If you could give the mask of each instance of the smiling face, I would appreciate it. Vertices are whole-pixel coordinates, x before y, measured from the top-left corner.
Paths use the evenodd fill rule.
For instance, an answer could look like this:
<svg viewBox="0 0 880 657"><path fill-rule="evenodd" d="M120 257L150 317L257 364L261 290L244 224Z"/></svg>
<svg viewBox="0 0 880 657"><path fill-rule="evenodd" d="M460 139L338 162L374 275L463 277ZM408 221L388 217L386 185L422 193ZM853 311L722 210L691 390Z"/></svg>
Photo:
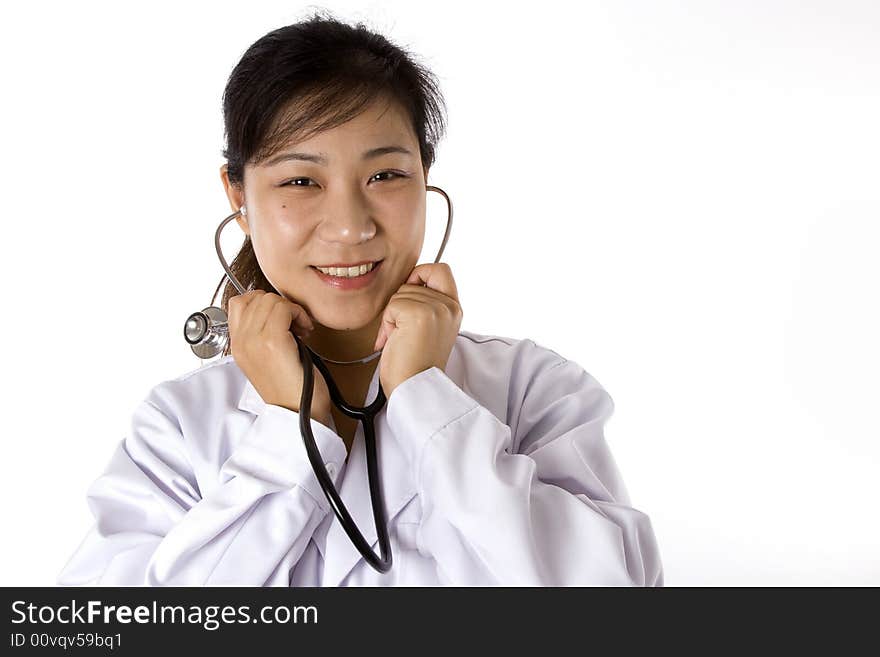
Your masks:
<svg viewBox="0 0 880 657"><path fill-rule="evenodd" d="M307 311L316 323L333 330L361 329L375 320L415 267L424 241L425 221L426 172L422 168L418 140L405 111L397 104L381 98L348 122L287 145L263 163L245 166L243 191L230 186L224 165L220 172L234 211L244 204L248 215L238 218L239 225L250 236L260 268L275 288ZM322 275L315 266L377 262L382 264L361 279L336 279Z"/></svg>

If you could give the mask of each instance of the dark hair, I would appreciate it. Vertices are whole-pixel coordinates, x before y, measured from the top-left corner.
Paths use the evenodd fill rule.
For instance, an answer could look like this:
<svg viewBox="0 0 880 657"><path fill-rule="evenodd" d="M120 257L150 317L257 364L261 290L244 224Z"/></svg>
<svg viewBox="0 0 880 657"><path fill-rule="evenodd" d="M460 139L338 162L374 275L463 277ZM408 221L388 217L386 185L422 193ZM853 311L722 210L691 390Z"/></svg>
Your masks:
<svg viewBox="0 0 880 657"><path fill-rule="evenodd" d="M231 184L243 187L245 163L257 164L271 157L293 138L304 139L313 134L342 124L361 113L377 98L386 98L398 102L408 113L418 140L423 168L427 170L434 162L436 145L446 130L446 107L435 76L408 52L359 23L351 25L319 12L307 19L269 32L250 46L230 74L223 96L223 109L226 145L222 153L227 162L227 174ZM230 264L231 269L246 290L257 289L278 293L265 277L258 264L250 238L246 236L242 248ZM211 301L226 280L221 308L228 313L228 300L239 292L224 275ZM223 356L231 352L228 343Z"/></svg>

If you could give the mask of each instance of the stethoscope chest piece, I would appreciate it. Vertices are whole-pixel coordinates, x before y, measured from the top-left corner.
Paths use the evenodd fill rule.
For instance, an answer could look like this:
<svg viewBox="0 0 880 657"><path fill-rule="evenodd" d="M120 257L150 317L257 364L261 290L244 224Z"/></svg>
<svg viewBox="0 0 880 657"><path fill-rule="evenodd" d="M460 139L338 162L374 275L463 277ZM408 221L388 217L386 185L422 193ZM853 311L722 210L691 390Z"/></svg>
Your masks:
<svg viewBox="0 0 880 657"><path fill-rule="evenodd" d="M228 320L227 315L221 308L210 306L190 315L186 321L184 328L184 337L195 355L202 359L212 358L224 350L228 340Z"/></svg>

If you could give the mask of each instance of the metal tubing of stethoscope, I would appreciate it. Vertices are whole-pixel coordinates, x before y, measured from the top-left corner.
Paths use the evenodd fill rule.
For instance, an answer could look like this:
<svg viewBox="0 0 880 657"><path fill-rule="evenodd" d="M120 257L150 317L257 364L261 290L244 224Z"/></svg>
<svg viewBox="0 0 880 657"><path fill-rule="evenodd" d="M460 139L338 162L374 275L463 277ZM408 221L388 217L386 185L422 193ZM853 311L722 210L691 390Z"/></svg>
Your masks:
<svg viewBox="0 0 880 657"><path fill-rule="evenodd" d="M357 407L346 402L322 358L315 352L303 343L313 362L324 378L334 405L346 415L357 420L365 420L372 417L379 412L386 401L386 397L380 381L375 401L365 407Z"/></svg>
<svg viewBox="0 0 880 657"><path fill-rule="evenodd" d="M313 364L324 373L325 369L319 357L313 362L311 352L305 344L296 338L302 363L304 376L299 415L301 433L308 457L326 498L349 538L368 563L379 572L385 573L391 569L393 558L391 554L383 492L378 470L373 420L374 413L369 413L378 401L384 401L385 397L380 385L376 401L367 408L352 407L343 403L347 408L344 412L363 421L367 457L368 477L376 531L380 547L381 557L377 556L365 539L342 501L328 472L315 442L310 425L311 419L310 414L314 385L312 369ZM337 395L333 395L335 403L339 406ZM332 376L327 382L332 384Z"/></svg>
<svg viewBox="0 0 880 657"><path fill-rule="evenodd" d="M247 292L233 273L223 256L222 249L220 243L220 238L222 231L226 224L236 217L241 214L241 209L228 216L220 223L215 232L215 248L225 272L228 278L241 295Z"/></svg>

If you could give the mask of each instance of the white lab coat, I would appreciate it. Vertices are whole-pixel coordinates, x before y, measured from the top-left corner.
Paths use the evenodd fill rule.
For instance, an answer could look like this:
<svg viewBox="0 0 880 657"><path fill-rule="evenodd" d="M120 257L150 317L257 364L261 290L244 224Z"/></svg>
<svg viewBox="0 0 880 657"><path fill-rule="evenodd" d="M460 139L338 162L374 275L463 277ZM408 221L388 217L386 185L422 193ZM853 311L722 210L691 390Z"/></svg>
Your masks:
<svg viewBox="0 0 880 657"><path fill-rule="evenodd" d="M508 585L664 585L660 554L649 517L633 507L602 430L615 405L598 381L577 364L534 342L460 331L445 369L430 368L399 384L375 420L377 444L394 567L383 575L374 570L352 545L327 502L308 461L300 433L298 412L264 402L230 355L155 386L134 411L130 432L121 440L103 474L88 488L87 501L96 521L56 579L58 585L251 585L255 586ZM359 424L348 462L343 441L333 430L312 419L313 435L343 500L364 535L378 554L366 469L363 427ZM377 366L366 400L374 400L380 371Z"/></svg>

